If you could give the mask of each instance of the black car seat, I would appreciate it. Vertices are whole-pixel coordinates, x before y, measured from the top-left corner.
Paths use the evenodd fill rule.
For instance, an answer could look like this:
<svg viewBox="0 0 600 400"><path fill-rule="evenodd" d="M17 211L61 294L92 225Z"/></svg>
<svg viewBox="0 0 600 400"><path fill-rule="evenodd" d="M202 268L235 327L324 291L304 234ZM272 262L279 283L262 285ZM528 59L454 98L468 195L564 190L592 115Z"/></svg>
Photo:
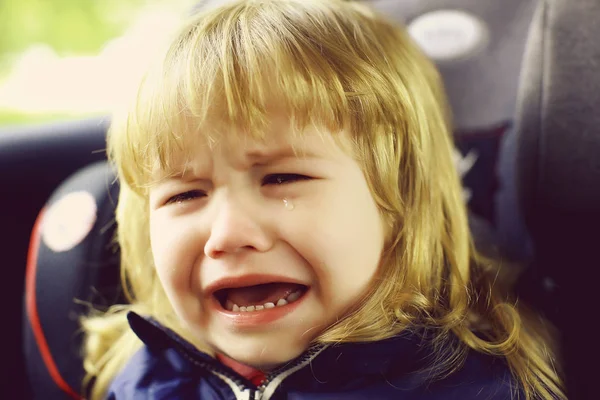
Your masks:
<svg viewBox="0 0 600 400"><path fill-rule="evenodd" d="M94 117L90 118L40 124L16 125L3 125L0 130L0 231L4 285L0 293L0 301L3 306L3 320L6 327L3 331L2 339L4 344L3 357L7 361L0 364L0 398L19 399L25 398L25 368L22 347L23 334L22 329L24 283L26 260L32 227L40 210L54 190L67 178L76 171L89 164L106 158L102 151L105 145L106 118Z"/></svg>
<svg viewBox="0 0 600 400"><path fill-rule="evenodd" d="M595 294L598 290L597 270L600 265L599 248L600 206L600 91L600 3L596 0L545 0L540 3L530 32L521 79L521 90L518 103L518 170L520 199L526 223L534 244L535 260L532 270L543 285L542 290L525 294L540 300L549 317L555 322L562 336L563 352L570 399L597 399L597 363L595 317L597 311Z"/></svg>
<svg viewBox="0 0 600 400"><path fill-rule="evenodd" d="M31 397L37 399L81 398L83 371L80 355L81 339L79 318L89 312L91 306L97 309L125 302L119 283L119 250L113 239L115 230L114 210L118 196L118 184L108 163L101 161L83 168L68 179L56 190L40 213L32 232L26 272L26 283L24 331L24 345L28 382Z"/></svg>
<svg viewBox="0 0 600 400"><path fill-rule="evenodd" d="M415 39L438 64L446 82L456 119L457 165L464 174L465 195L470 207L476 236L485 239L483 244L510 260L528 262L533 256L519 213L515 191L514 158L516 151L513 119L517 95L518 76L528 28L535 6L535 1L508 0L502 3L476 0L441 0L421 1L371 0L370 4L390 16L406 23ZM119 298L118 271L118 254L113 242L114 219L112 215L118 188L107 165L102 162L80 171L58 188L41 215L38 227L33 233L28 269L25 353L29 379L35 398L54 399L74 397L79 391L83 374L79 349L81 339L77 324L77 317L88 310L85 302L107 305ZM458 41L459 51L439 53L439 44L423 41L425 37L436 37L445 46L449 43L444 37L449 35ZM481 36L473 43L472 33L463 32L456 22L479 26ZM72 218L69 210L80 202L80 217ZM65 218L64 227L60 227L61 218ZM95 206L95 219L90 215ZM57 266L70 266L61 270Z"/></svg>

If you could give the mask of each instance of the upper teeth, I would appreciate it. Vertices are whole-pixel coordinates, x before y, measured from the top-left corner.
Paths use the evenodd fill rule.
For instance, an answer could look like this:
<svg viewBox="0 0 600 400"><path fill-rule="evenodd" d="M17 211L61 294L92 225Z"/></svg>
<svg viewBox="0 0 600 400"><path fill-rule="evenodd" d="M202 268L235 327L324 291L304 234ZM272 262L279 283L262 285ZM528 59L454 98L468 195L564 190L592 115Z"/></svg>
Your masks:
<svg viewBox="0 0 600 400"><path fill-rule="evenodd" d="M302 290L297 290L286 297L279 299L276 303L268 302L262 305L243 306L239 306L235 304L228 299L224 307L229 311L238 312L249 312L258 311L271 308L283 306L293 302L299 299L302 295Z"/></svg>

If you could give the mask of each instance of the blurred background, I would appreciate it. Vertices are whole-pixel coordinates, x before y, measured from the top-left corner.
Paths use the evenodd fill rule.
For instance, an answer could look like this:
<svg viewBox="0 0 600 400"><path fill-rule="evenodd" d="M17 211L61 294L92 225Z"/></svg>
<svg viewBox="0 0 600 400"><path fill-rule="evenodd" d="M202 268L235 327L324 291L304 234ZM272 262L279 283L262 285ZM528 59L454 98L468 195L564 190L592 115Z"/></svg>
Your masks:
<svg viewBox="0 0 600 400"><path fill-rule="evenodd" d="M157 44L173 27L179 18L191 9L195 1L188 0L0 0L0 126L60 120L107 114L135 79L135 75Z"/></svg>

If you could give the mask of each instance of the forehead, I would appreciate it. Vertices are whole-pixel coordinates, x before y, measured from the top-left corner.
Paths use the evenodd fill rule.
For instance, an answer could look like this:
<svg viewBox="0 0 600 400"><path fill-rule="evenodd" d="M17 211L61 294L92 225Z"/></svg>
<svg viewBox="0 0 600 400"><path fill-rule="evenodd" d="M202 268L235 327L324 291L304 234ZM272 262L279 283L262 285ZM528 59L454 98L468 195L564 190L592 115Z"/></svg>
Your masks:
<svg viewBox="0 0 600 400"><path fill-rule="evenodd" d="M287 152L291 151L297 156L325 154L346 144L345 136L342 131L334 133L323 125L313 122L302 126L295 124L294 119L289 117L286 113L278 112L271 112L263 129L258 132L253 132L246 129L236 129L230 126L226 126L217 137L208 141L214 146L220 146L232 154L242 153L251 157L259 157L272 153Z"/></svg>
<svg viewBox="0 0 600 400"><path fill-rule="evenodd" d="M176 150L170 154L167 161L156 166L154 173L154 179L163 179L170 176L184 174L189 168L208 168L212 161L212 154L218 154L233 164L237 164L241 169L254 164L265 164L277 159L290 158L330 157L342 152L347 153L352 151L348 135L344 131L334 132L321 125L312 123L306 126L297 126L292 118L283 113L270 113L264 128L259 131L251 131L247 128L239 128L221 121L208 121L196 130L189 129L175 135L181 139Z"/></svg>

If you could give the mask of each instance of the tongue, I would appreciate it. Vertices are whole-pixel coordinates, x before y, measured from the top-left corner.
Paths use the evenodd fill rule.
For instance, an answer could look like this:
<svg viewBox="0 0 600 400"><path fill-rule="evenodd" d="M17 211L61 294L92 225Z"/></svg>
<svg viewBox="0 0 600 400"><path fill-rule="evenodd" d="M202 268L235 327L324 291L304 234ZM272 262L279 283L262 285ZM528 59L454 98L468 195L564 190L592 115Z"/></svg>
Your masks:
<svg viewBox="0 0 600 400"><path fill-rule="evenodd" d="M247 287L229 289L227 299L238 306L262 305L270 302L276 304L278 300L286 297L303 286L290 283L270 283Z"/></svg>

